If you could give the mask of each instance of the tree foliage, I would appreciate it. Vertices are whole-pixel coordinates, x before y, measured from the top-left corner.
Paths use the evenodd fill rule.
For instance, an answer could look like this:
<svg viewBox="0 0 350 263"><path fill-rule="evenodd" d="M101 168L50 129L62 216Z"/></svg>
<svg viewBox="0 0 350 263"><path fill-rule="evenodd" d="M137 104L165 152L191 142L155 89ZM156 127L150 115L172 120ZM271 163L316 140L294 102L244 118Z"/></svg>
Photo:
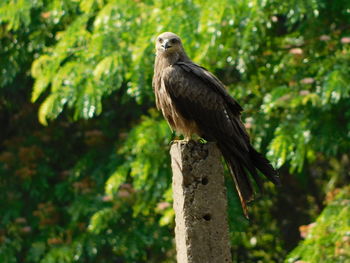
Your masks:
<svg viewBox="0 0 350 263"><path fill-rule="evenodd" d="M301 260L305 262L348 262L350 255L350 224L349 220L350 216L350 211L349 207L350 201L350 191L349 187L345 187L344 189L330 192L327 199L328 205L317 219L316 222L301 228L306 238L289 256L287 262L296 262L297 260Z"/></svg>
<svg viewBox="0 0 350 263"><path fill-rule="evenodd" d="M172 31L181 36L190 57L216 74L227 86L229 91L245 108L243 119L256 147L266 154L280 170L284 186L278 190L266 183L267 192L250 207L252 220L248 222L243 218L231 182L227 180L229 194L232 249L235 262L281 262L300 240L298 227L316 221L316 226L304 242L290 255L288 260L306 260L310 262L335 262L339 255L345 263L350 257L341 249L346 249L348 228L346 202L324 203L326 194L341 191L337 200L346 200L347 187L340 191L348 182L350 111L349 65L350 57L350 3L345 0L293 0L289 1L265 0L222 0L214 2L198 0L165 1L85 0L5 0L0 2L0 119L2 127L0 135L0 194L2 199L0 229L0 262L174 262L172 195L170 186L171 176L168 148L172 135L167 125L155 109L151 84L154 56L154 39L162 31ZM339 229L339 234L326 235L329 228ZM327 250L328 258L316 251L321 249Z"/></svg>

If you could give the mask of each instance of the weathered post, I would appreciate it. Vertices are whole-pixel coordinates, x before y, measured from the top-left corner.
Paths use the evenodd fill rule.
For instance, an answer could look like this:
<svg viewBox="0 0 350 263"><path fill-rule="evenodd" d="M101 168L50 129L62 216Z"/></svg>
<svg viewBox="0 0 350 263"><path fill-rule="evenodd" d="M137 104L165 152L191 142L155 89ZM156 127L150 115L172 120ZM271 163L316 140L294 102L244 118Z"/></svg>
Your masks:
<svg viewBox="0 0 350 263"><path fill-rule="evenodd" d="M203 144L192 141L188 142L180 141L173 144L170 151L172 159L173 183L173 194L176 226L175 231L177 258L177 263L223 263L232 262L231 257L229 241L227 215L227 204L226 189L224 183L224 174L221 159L221 155L215 143L211 143Z"/></svg>

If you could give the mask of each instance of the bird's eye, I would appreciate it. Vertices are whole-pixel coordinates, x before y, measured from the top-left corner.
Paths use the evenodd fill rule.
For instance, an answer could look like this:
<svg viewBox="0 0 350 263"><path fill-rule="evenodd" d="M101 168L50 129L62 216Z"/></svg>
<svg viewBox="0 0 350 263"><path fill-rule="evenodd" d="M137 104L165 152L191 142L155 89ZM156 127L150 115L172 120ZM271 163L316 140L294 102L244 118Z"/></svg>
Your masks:
<svg viewBox="0 0 350 263"><path fill-rule="evenodd" d="M174 44L178 42L179 41L175 38L174 38L169 41L173 44Z"/></svg>
<svg viewBox="0 0 350 263"><path fill-rule="evenodd" d="M164 39L160 38L157 40L161 43L164 41L162 40Z"/></svg>

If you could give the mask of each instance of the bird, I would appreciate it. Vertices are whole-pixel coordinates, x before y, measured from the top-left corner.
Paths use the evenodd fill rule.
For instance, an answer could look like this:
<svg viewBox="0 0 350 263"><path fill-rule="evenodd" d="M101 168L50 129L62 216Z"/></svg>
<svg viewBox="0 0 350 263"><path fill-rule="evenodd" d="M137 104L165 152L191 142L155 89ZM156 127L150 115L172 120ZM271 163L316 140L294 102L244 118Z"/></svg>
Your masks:
<svg viewBox="0 0 350 263"><path fill-rule="evenodd" d="M249 136L241 119L243 109L235 99L230 96L223 83L213 74L206 69L193 62L188 56L185 51L180 37L173 32L164 32L157 37L155 46L156 52L152 84L155 95L156 106L162 113L172 130L183 135L185 140L189 141L195 134L206 141L214 141L223 155L235 185L245 217L249 218L248 214L247 203L254 199L254 187L251 178L254 180L259 189L262 189L262 182L258 170L269 180L275 184L280 185L278 173L267 159L252 146Z"/></svg>

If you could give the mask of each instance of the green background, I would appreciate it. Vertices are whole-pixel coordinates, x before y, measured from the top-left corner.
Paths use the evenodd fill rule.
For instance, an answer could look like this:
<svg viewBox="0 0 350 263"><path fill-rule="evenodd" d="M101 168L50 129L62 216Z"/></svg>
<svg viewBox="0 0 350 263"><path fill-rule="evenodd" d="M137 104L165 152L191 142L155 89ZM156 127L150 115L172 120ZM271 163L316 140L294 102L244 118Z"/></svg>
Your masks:
<svg viewBox="0 0 350 263"><path fill-rule="evenodd" d="M229 91L245 109L242 117L256 147L268 157L279 170L283 186L277 189L270 183L265 183L266 190L249 208L251 221L244 220L231 179L227 178L233 262L318 262L350 262L350 194L349 181L350 155L350 2L346 0L292 0L288 1L266 0L171 1L129 0L1 0L0 5L0 263L21 262L59 263L72 262L129 262L175 262L174 230L174 214L172 208L171 177L169 143L173 137L167 124L156 110L151 86L156 36L164 31L172 31L182 37L185 49L191 58L217 75L227 86Z"/></svg>

